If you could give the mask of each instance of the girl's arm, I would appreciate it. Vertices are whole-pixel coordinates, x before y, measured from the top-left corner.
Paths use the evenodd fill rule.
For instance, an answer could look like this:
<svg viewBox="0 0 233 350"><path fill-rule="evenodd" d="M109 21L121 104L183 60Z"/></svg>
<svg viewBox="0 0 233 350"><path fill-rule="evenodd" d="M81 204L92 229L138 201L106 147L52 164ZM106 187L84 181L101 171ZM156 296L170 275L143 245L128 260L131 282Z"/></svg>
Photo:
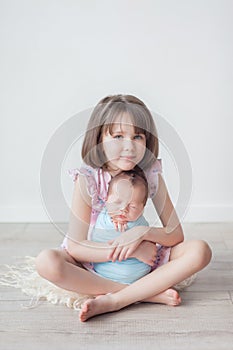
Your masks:
<svg viewBox="0 0 233 350"><path fill-rule="evenodd" d="M158 178L158 189L156 194L152 201L161 221L163 228L158 228L152 227L144 234L144 239L149 241L158 243L165 246L173 246L183 241L184 239L183 231L179 220L173 205L169 196L167 188L165 183L161 175L159 173Z"/></svg>
<svg viewBox="0 0 233 350"><path fill-rule="evenodd" d="M91 198L88 193L87 188L86 180L84 176L79 176L76 181L75 184L72 202L68 232L67 243L67 249L70 255L74 257L76 260L84 262L100 262L109 261L108 256L111 250L107 243L92 242L94 241L87 240L87 236L90 223L92 206L91 202Z"/></svg>

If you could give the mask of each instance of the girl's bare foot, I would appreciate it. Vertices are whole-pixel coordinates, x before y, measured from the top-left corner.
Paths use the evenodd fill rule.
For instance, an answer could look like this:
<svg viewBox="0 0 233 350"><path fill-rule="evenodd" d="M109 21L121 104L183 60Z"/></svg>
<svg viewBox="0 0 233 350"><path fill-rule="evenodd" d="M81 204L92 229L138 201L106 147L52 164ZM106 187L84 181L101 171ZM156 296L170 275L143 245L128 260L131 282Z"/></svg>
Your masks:
<svg viewBox="0 0 233 350"><path fill-rule="evenodd" d="M107 294L105 295L100 295L93 299L89 299L84 303L80 312L79 318L81 322L85 322L90 318L97 315L104 313L116 311L122 307L117 306L116 302L111 294ZM181 299L177 291L169 289L157 295L143 300L145 302L160 303L172 306L176 306L181 303Z"/></svg>
<svg viewBox="0 0 233 350"><path fill-rule="evenodd" d="M176 290L172 289L169 289L159 294L152 297L148 298L142 301L146 302L159 303L171 306L176 306L180 305L181 301L181 300L180 296Z"/></svg>
<svg viewBox="0 0 233 350"><path fill-rule="evenodd" d="M94 299L88 299L83 305L79 315L80 322L84 322L88 319L96 315L109 312L115 311L119 309L113 299L111 294L108 294L104 295L100 295Z"/></svg>

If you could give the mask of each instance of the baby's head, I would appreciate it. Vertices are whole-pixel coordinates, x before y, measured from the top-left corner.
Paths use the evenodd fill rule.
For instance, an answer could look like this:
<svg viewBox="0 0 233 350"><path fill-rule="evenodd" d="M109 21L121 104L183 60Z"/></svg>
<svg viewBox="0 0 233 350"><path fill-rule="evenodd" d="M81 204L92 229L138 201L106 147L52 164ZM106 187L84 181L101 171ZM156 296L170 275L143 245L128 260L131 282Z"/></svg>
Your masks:
<svg viewBox="0 0 233 350"><path fill-rule="evenodd" d="M141 160L135 163L142 169L149 168L158 156L158 139L155 124L151 113L144 103L136 97L131 95L122 95L120 94L104 97L97 105L94 109L90 118L85 135L82 148L82 157L85 163L95 168L106 168L106 165L109 160L104 151L103 142L104 135L113 135L117 125L121 128L125 125L132 125L134 129L135 134L141 134L145 135L145 152ZM121 169L125 171L130 169Z"/></svg>
<svg viewBox="0 0 233 350"><path fill-rule="evenodd" d="M111 217L116 219L118 222L133 221L137 220L140 215L142 215L147 200L148 194L148 186L146 178L142 172L139 173L133 170L122 172L114 177L113 177L109 185L108 194L106 205L108 212Z"/></svg>

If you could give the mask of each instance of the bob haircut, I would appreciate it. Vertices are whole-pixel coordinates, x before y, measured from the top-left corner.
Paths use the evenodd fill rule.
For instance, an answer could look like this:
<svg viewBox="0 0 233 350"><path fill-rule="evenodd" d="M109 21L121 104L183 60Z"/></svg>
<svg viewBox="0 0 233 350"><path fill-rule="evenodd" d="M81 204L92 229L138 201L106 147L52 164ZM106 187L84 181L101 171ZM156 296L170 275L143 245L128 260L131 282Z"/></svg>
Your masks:
<svg viewBox="0 0 233 350"><path fill-rule="evenodd" d="M104 153L102 145L102 136L108 132L112 134L113 125L118 117L120 116L120 123L124 123L124 115L129 115L133 125L134 125L135 134L144 134L146 139L146 149L144 157L138 165L139 168L144 169L148 168L157 159L159 146L158 141L157 132L153 118L150 112L144 103L136 97L131 95L120 95L114 95L108 96L99 101L99 102L94 109L89 120L82 147L82 158L85 163L95 168L99 168L107 169L107 160Z"/></svg>

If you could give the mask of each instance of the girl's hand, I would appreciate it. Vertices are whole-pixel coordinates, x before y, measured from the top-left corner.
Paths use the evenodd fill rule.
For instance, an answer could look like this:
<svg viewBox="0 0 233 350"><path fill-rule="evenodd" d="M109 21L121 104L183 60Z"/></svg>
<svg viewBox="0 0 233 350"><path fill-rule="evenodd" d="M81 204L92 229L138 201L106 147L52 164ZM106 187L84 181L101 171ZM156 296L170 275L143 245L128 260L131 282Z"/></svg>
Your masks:
<svg viewBox="0 0 233 350"><path fill-rule="evenodd" d="M153 266L155 262L157 254L157 247L155 243L148 241L142 241L140 245L137 248L131 257L133 257L151 266Z"/></svg>
<svg viewBox="0 0 233 350"><path fill-rule="evenodd" d="M108 259L113 261L114 262L117 260L121 261L126 259L130 257L144 239L144 234L148 231L149 227L142 226L139 226L132 228L126 232L125 232L115 239L110 241L108 241L108 244L112 246L112 249L109 255L108 254Z"/></svg>

